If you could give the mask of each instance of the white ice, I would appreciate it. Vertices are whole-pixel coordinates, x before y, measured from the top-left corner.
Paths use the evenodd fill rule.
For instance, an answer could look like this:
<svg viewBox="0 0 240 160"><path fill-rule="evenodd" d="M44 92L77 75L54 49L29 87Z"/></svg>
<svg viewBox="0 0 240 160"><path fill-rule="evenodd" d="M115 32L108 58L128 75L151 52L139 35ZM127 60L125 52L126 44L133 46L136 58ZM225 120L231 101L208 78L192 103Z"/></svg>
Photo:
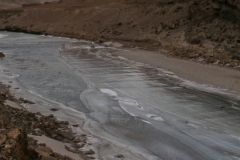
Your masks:
<svg viewBox="0 0 240 160"><path fill-rule="evenodd" d="M146 117L149 118L150 118L157 121L163 121L165 120L161 117L154 114L147 114Z"/></svg>
<svg viewBox="0 0 240 160"><path fill-rule="evenodd" d="M7 35L0 34L0 38L3 38L9 36Z"/></svg>
<svg viewBox="0 0 240 160"><path fill-rule="evenodd" d="M104 93L110 96L118 96L118 94L114 91L110 89L100 89L100 92Z"/></svg>

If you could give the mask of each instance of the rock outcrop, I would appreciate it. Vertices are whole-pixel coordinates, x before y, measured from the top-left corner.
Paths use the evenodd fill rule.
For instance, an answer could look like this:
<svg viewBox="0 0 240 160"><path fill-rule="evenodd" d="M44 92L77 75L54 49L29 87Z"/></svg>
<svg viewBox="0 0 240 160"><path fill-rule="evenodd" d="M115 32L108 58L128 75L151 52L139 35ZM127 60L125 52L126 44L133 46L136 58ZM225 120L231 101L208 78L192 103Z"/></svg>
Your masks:
<svg viewBox="0 0 240 160"><path fill-rule="evenodd" d="M25 160L30 159L30 155L33 156L34 154L33 150L31 153L28 150L28 143L27 134L24 129L25 128L14 128L12 129L8 129L1 132L0 135L1 154L3 157L1 158L13 157L17 158L20 160ZM35 154L35 158L39 155ZM6 153L3 153L4 152Z"/></svg>

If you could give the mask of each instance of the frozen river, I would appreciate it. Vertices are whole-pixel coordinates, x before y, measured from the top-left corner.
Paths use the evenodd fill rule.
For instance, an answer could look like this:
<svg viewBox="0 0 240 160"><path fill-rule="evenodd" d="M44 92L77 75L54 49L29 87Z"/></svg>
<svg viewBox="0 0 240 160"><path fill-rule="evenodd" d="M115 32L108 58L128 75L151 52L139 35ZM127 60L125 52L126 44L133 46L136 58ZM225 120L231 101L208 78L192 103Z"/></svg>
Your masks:
<svg viewBox="0 0 240 160"><path fill-rule="evenodd" d="M181 79L168 71L132 61L114 55L115 51L132 52L121 48L106 47L88 42L71 39L5 32L0 32L0 51L6 53L6 57L0 60L2 81L20 89L13 91L17 96L32 100L37 104L25 106L31 111L46 114L53 114L61 119L80 124L79 128L73 129L78 133L88 133L91 144L84 147L94 149L96 153L96 159L117 159L116 155L121 154L127 159L161 159L168 160L177 159L188 160L209 159L217 160L240 159L240 99L236 96L226 92L192 83ZM60 108L57 112L49 111L53 107Z"/></svg>

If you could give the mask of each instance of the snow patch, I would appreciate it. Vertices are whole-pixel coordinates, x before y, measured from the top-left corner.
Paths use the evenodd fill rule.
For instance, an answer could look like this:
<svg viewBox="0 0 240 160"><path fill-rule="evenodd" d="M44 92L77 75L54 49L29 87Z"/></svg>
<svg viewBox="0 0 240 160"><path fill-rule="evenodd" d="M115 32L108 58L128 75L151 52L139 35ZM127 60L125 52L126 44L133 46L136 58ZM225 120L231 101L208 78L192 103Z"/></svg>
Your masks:
<svg viewBox="0 0 240 160"><path fill-rule="evenodd" d="M9 36L7 35L0 34L0 38L3 38Z"/></svg>
<svg viewBox="0 0 240 160"><path fill-rule="evenodd" d="M153 114L147 114L146 117L157 121L163 121L165 120L161 117L157 115Z"/></svg>
<svg viewBox="0 0 240 160"><path fill-rule="evenodd" d="M115 96L115 97L119 95L114 91L110 89L100 89L100 93L101 92L110 96Z"/></svg>
<svg viewBox="0 0 240 160"><path fill-rule="evenodd" d="M142 121L146 123L151 124L149 121L143 120Z"/></svg>
<svg viewBox="0 0 240 160"><path fill-rule="evenodd" d="M122 103L129 106L137 107L141 108L141 107L135 100L123 98L119 98L119 103Z"/></svg>

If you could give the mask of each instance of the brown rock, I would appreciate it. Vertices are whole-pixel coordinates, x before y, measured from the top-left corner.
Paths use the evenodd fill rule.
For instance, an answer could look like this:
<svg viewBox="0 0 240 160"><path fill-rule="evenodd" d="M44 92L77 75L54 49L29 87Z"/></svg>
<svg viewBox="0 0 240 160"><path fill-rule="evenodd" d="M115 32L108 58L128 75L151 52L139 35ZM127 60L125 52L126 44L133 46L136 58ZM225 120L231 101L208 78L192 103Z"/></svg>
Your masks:
<svg viewBox="0 0 240 160"><path fill-rule="evenodd" d="M175 22L171 22L168 26L169 29L175 29L176 27L176 26Z"/></svg>
<svg viewBox="0 0 240 160"><path fill-rule="evenodd" d="M218 0L218 2L222 2L220 3L226 2L226 0Z"/></svg>
<svg viewBox="0 0 240 160"><path fill-rule="evenodd" d="M19 99L22 103L35 104L34 102L27 100L23 98L19 98Z"/></svg>
<svg viewBox="0 0 240 160"><path fill-rule="evenodd" d="M1 51L0 53L0 58L5 57L5 53L4 55Z"/></svg>
<svg viewBox="0 0 240 160"><path fill-rule="evenodd" d="M67 131L59 130L57 131L58 135L62 135L61 136L71 140L75 138L74 137L70 131Z"/></svg>
<svg viewBox="0 0 240 160"><path fill-rule="evenodd" d="M125 157L121 154L117 154L119 155L115 155L114 157L118 158L122 158Z"/></svg>
<svg viewBox="0 0 240 160"><path fill-rule="evenodd" d="M216 4L216 3L212 5L212 8L215 10L221 10L221 5L220 4Z"/></svg>
<svg viewBox="0 0 240 160"><path fill-rule="evenodd" d="M0 114L0 126L2 126L4 128L8 128L9 125L10 127L11 123L11 119L7 113L5 112L1 113Z"/></svg>
<svg viewBox="0 0 240 160"><path fill-rule="evenodd" d="M90 155L96 153L91 149L87 151L86 150L85 155Z"/></svg>
<svg viewBox="0 0 240 160"><path fill-rule="evenodd" d="M49 109L52 111L58 111L60 109L54 108Z"/></svg>
<svg viewBox="0 0 240 160"><path fill-rule="evenodd" d="M98 42L99 43L104 43L104 40L103 39L99 39Z"/></svg>
<svg viewBox="0 0 240 160"><path fill-rule="evenodd" d="M44 155L42 155L41 160L58 160L55 158L50 156Z"/></svg>
<svg viewBox="0 0 240 160"><path fill-rule="evenodd" d="M0 135L0 145L1 145L5 142L6 138L6 136L4 135Z"/></svg>
<svg viewBox="0 0 240 160"><path fill-rule="evenodd" d="M240 60L240 54L234 54L232 58L233 59Z"/></svg>
<svg viewBox="0 0 240 160"><path fill-rule="evenodd" d="M64 125L68 125L70 123L67 121L62 121L63 126Z"/></svg>
<svg viewBox="0 0 240 160"><path fill-rule="evenodd" d="M197 53L191 53L189 56L189 58L198 58L199 56L199 54Z"/></svg>
<svg viewBox="0 0 240 160"><path fill-rule="evenodd" d="M240 9L240 3L237 3L236 6L239 11Z"/></svg>
<svg viewBox="0 0 240 160"><path fill-rule="evenodd" d="M236 0L226 0L228 4L233 5L234 5L234 1Z"/></svg>
<svg viewBox="0 0 240 160"><path fill-rule="evenodd" d="M85 144L83 143L79 143L75 146L78 148L80 148L84 147Z"/></svg>
<svg viewBox="0 0 240 160"><path fill-rule="evenodd" d="M51 148L44 146L38 146L35 150L36 152L42 155L52 156L51 155L53 154L53 150Z"/></svg>
<svg viewBox="0 0 240 160"><path fill-rule="evenodd" d="M71 126L75 127L78 127L80 125L77 124L75 124Z"/></svg>
<svg viewBox="0 0 240 160"><path fill-rule="evenodd" d="M54 116L55 115L51 114L47 117L49 118L53 118Z"/></svg>
<svg viewBox="0 0 240 160"><path fill-rule="evenodd" d="M156 29L156 34L158 34L163 30L163 26L161 25L157 27L159 28Z"/></svg>

